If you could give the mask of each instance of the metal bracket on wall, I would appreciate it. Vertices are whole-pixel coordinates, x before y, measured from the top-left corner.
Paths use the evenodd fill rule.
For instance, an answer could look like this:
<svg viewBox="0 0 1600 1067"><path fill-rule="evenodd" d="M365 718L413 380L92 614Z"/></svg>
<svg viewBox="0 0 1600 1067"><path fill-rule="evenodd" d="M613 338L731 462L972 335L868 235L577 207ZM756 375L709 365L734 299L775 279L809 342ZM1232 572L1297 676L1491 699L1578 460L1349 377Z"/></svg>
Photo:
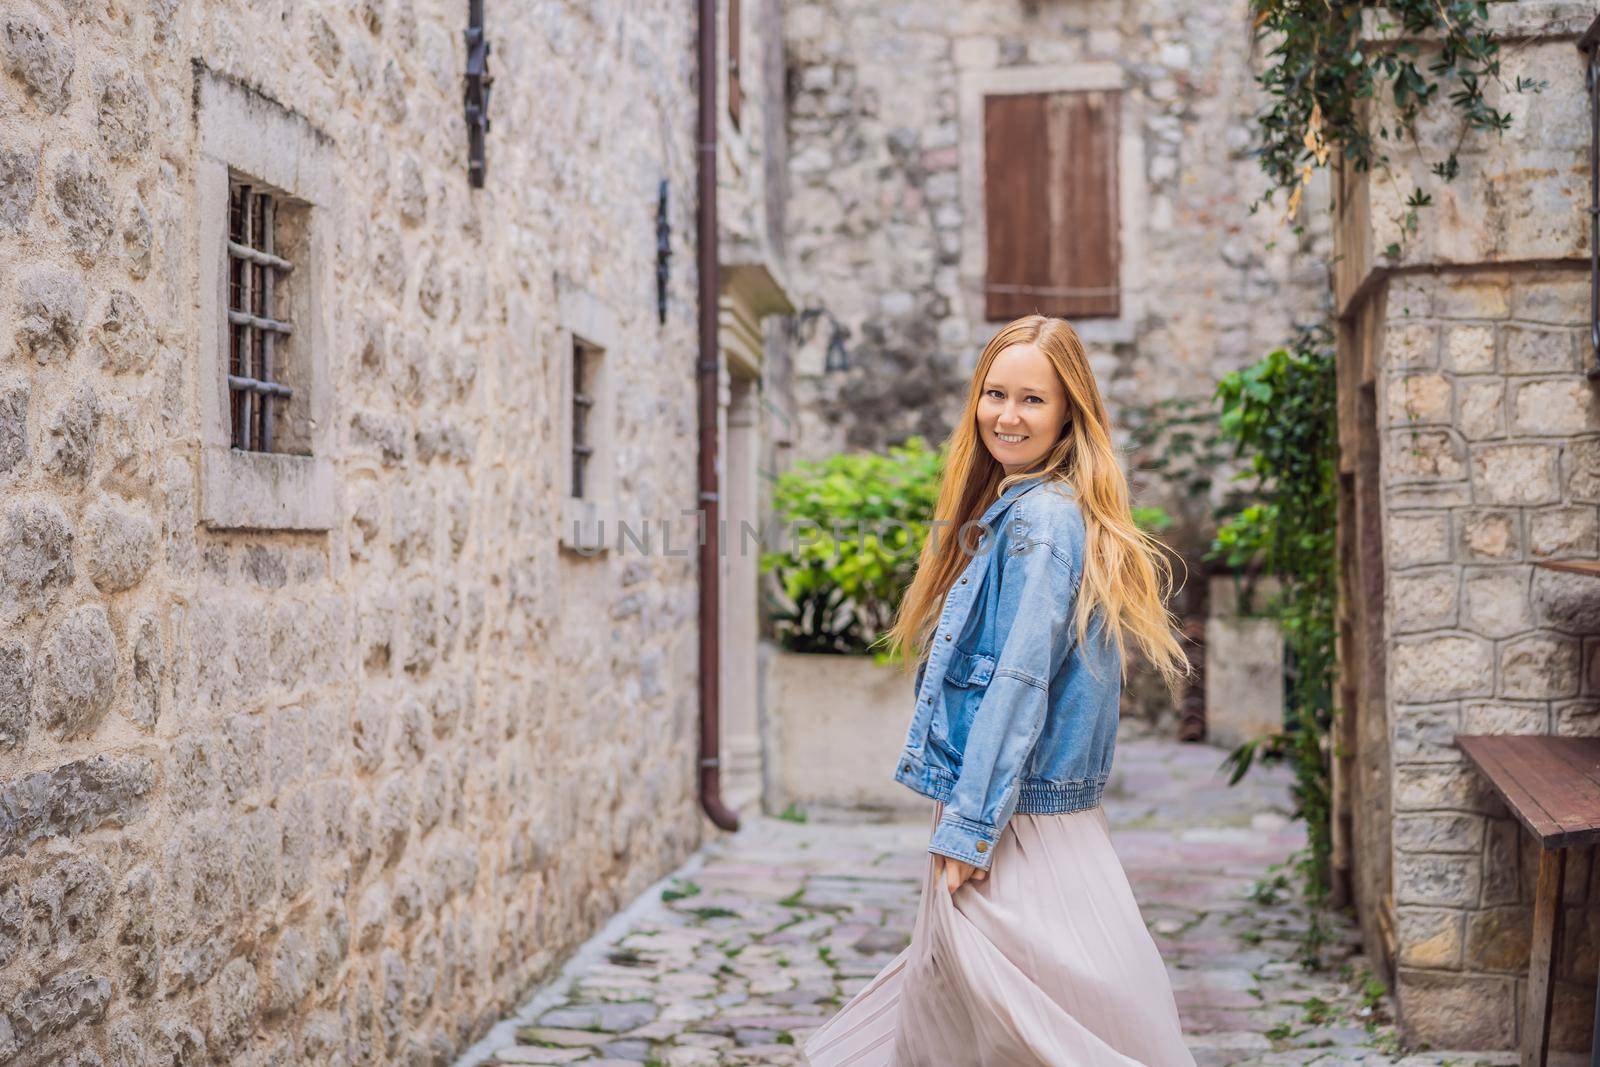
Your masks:
<svg viewBox="0 0 1600 1067"><path fill-rule="evenodd" d="M825 316L830 326L830 334L826 350L824 372L849 370L851 365L850 354L844 343L850 336L851 332L848 327L844 326L830 310L824 307L808 307L790 318L791 336L802 342L808 338L815 329L815 320Z"/></svg>
<svg viewBox="0 0 1600 1067"><path fill-rule="evenodd" d="M667 318L667 294L670 268L669 261L672 255L671 246L671 234L668 207L668 180L662 179L659 184L656 221L657 253L656 272L659 322L664 325Z"/></svg>
<svg viewBox="0 0 1600 1067"><path fill-rule="evenodd" d="M469 143L468 177L470 185L475 188L483 188L485 179L486 167L485 137L491 125L488 116L490 92L493 81L487 70L487 61L490 48L484 33L483 0L469 0L469 26L464 35L468 49L464 101Z"/></svg>

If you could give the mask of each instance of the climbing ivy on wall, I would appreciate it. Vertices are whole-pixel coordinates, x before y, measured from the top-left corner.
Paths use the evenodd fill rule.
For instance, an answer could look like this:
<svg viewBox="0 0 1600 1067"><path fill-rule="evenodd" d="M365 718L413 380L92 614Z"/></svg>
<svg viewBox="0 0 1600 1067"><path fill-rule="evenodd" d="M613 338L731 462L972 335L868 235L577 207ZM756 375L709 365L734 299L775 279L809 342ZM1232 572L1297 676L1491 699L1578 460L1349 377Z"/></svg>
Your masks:
<svg viewBox="0 0 1600 1067"><path fill-rule="evenodd" d="M1256 76L1270 102L1256 117L1258 159L1272 183L1264 201L1281 189L1288 195L1287 215L1294 216L1306 185L1335 148L1359 171L1387 167L1386 142L1416 142L1415 121L1441 98L1458 112L1466 129L1503 131L1511 125L1511 115L1488 102L1485 87L1502 82L1499 44L1488 30L1489 4L1480 0L1392 0L1384 4L1322 0L1251 0L1256 37L1270 43L1266 67ZM1416 209L1431 204L1431 195L1419 187L1410 193L1404 225L1408 233L1416 229ZM1454 147L1432 162L1432 173L1448 182L1460 170ZM1393 107L1372 129L1369 103L1387 95ZM1517 78L1513 87L1517 92L1542 89L1545 83Z"/></svg>
<svg viewBox="0 0 1600 1067"><path fill-rule="evenodd" d="M1258 363L1223 377L1216 392L1222 411L1218 430L1248 465L1240 477L1255 482L1255 499L1219 527L1211 554L1237 570L1261 570L1278 578L1280 591L1268 607L1283 629L1289 665L1285 732L1242 745L1229 756L1236 782L1258 756L1286 760L1293 766L1295 814L1307 823L1308 847L1299 866L1307 899L1320 904L1330 886L1331 830L1331 731L1334 719L1335 617L1338 564L1336 549L1337 491L1337 438L1335 356L1332 336L1325 327L1302 330L1289 346L1275 350Z"/></svg>
<svg viewBox="0 0 1600 1067"><path fill-rule="evenodd" d="M1458 150L1470 131L1505 131L1512 120L1485 92L1492 87L1538 92L1548 83L1518 77L1511 85L1502 77L1500 47L1489 28L1490 5L1482 0L1250 0L1256 38L1269 47L1258 80L1268 100L1256 116L1256 154L1270 186L1253 211L1283 191L1287 218L1297 214L1306 186L1336 150L1355 171L1375 171L1389 181L1389 149L1399 144L1425 156L1435 179L1448 182L1459 175ZM1313 962L1318 948L1317 908L1331 887L1331 737L1335 664L1337 428L1333 341L1326 327L1302 331L1292 343L1220 382L1221 432L1247 460L1260 495L1219 528L1212 555L1239 569L1258 569L1279 578L1281 592L1271 607L1284 629L1290 671L1286 731L1241 747L1230 756L1235 782L1260 758L1287 759L1294 769L1293 801L1307 828L1308 845L1297 861L1313 922L1304 948ZM1417 121L1438 108L1451 109L1460 121L1454 144L1420 143ZM1402 240L1418 231L1418 212L1432 203L1431 193L1418 186L1408 193L1399 222ZM1399 257L1399 244L1390 244L1384 254Z"/></svg>

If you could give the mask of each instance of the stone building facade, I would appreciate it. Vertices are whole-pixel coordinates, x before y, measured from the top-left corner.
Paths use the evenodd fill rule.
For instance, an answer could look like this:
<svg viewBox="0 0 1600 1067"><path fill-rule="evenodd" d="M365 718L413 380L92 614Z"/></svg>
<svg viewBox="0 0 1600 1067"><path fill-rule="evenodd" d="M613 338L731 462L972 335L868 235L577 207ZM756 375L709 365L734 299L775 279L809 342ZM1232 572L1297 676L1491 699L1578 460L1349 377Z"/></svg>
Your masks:
<svg viewBox="0 0 1600 1067"><path fill-rule="evenodd" d="M1267 187L1251 149L1257 63L1246 0L1093 0L1060 5L1011 0L881 4L850 0L793 0L785 6L789 80L789 250L796 304L795 371L799 455L810 459L843 449L877 449L919 433L935 445L948 433L983 345L1013 312L990 315L991 231L1001 229L986 201L986 181L1024 163L1026 137L1000 137L1016 161L987 158L986 112L991 103L1039 93L1057 99L1092 98L1113 115L1101 139L1069 144L1062 154L1069 170L1087 156L1112 187L1104 203L1073 219L1011 219L1009 230L1051 227L1054 234L1109 227L1116 314L1069 315L1082 337L1119 433L1129 427L1130 407L1185 398L1207 408L1220 375L1254 362L1328 311L1330 232L1320 183L1292 221L1283 217L1283 198L1253 215L1248 208ZM1145 475L1136 487L1140 503L1163 506L1175 523L1162 535L1187 561L1176 608L1194 635L1202 635L1208 610L1204 555L1212 534L1211 504ZM1174 708L1160 680L1138 667L1130 675L1124 713L1173 730ZM1055 175L1055 188L1082 188L1084 174Z"/></svg>
<svg viewBox="0 0 1600 1067"><path fill-rule="evenodd" d="M1340 706L1345 709L1336 765L1336 862L1349 880L1372 954L1390 961L1406 1033L1437 1047L1511 1047L1521 1038L1537 848L1453 745L1456 733L1600 734L1600 678L1595 671L1600 583L1535 567L1540 559L1596 557L1600 493L1600 412L1589 370L1588 103L1576 41L1595 13L1592 5L1542 2L1490 6L1497 33L1507 45L1504 81L1546 80L1544 91L1518 94L1497 85L1490 97L1515 120L1503 136L1468 133L1460 146L1460 176L1443 183L1427 169L1453 146L1460 129L1447 107L1420 132L1426 157L1409 149L1393 153L1393 175L1346 173L1336 203L1344 569ZM1589 851L1579 851L1568 864L1566 928L1552 1037L1557 1047L1587 1049L1594 993L1596 909ZM1426 187L1436 201L1407 233L1404 200L1415 187Z"/></svg>
<svg viewBox="0 0 1600 1067"><path fill-rule="evenodd" d="M693 8L660 2L538 3L512 14L489 4L492 90L485 188L469 187L463 106L467 4L27 1L0 3L0 1062L21 1065L444 1063L610 914L698 846L694 523L680 514L696 506L695 31ZM744 339L749 451L770 463L786 399L765 381L763 316L780 304L782 117L775 3L746 3L737 167L724 166L727 231L744 288L723 298ZM653 551L585 551L572 517L651 520ZM235 410L265 411L275 446L240 450ZM658 308L658 211L664 190L670 264ZM289 396L230 388L228 374L290 387ZM270 202L273 221L248 231L239 212ZM577 435L593 448L577 490ZM254 345L271 350L271 364L239 364ZM595 399L580 428L574 393Z"/></svg>
<svg viewBox="0 0 1600 1067"><path fill-rule="evenodd" d="M919 432L935 443L947 433L978 353L1003 321L986 317L986 254L984 112L985 99L1028 93L1100 92L1116 99L1115 150L1119 314L1075 320L1112 407L1176 397L1209 396L1219 375L1257 359L1326 309L1329 236L1324 212L1304 210L1299 234L1271 207L1251 216L1247 206L1266 187L1250 149L1250 117L1257 104L1249 17L1245 0L1114 0L1052 5L1010 0L885 5L854 0L793 0L786 7L790 88L790 240L795 297L804 309L821 309L802 331L795 364L804 453L809 457L847 447L878 447ZM850 368L826 370L833 321L841 328Z"/></svg>

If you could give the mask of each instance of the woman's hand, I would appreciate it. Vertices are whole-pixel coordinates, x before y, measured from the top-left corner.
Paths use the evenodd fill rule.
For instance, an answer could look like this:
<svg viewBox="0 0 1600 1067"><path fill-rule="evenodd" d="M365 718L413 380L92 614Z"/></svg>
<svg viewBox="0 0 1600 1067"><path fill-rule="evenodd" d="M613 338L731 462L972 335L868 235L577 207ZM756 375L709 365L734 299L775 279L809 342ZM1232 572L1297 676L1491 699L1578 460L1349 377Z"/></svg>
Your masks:
<svg viewBox="0 0 1600 1067"><path fill-rule="evenodd" d="M935 853L937 859L943 862L941 869L949 891L952 895L958 888L969 880L986 880L988 871L949 857Z"/></svg>

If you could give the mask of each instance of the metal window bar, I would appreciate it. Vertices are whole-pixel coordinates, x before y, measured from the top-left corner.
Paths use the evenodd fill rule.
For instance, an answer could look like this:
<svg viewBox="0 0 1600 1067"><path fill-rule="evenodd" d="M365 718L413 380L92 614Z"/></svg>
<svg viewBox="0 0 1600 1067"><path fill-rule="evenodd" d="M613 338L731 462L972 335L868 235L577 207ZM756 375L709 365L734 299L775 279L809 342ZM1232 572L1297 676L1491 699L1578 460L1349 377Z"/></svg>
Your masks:
<svg viewBox="0 0 1600 1067"><path fill-rule="evenodd" d="M594 405L594 398L585 392L586 348L582 342L574 341L572 373L573 386L572 437L573 466L572 473L572 496L578 498L586 496L586 474L587 464L594 451L588 440L588 416Z"/></svg>
<svg viewBox="0 0 1600 1067"><path fill-rule="evenodd" d="M1589 235L1590 251L1590 337L1593 362L1588 372L1589 379L1600 378L1600 16L1597 16L1578 42L1578 47L1585 57L1585 76L1590 115L1589 169L1590 173ZM1600 999L1597 999L1596 1018L1600 1023Z"/></svg>
<svg viewBox="0 0 1600 1067"><path fill-rule="evenodd" d="M230 289L227 316L230 340L227 382L230 394L233 446L241 450L271 451L273 447L273 400L287 401L293 394L290 387L274 380L276 340L292 333L292 324L275 316L277 277L294 269L291 263L275 254L276 204L271 193L258 191L244 182L231 188L228 243Z"/></svg>

